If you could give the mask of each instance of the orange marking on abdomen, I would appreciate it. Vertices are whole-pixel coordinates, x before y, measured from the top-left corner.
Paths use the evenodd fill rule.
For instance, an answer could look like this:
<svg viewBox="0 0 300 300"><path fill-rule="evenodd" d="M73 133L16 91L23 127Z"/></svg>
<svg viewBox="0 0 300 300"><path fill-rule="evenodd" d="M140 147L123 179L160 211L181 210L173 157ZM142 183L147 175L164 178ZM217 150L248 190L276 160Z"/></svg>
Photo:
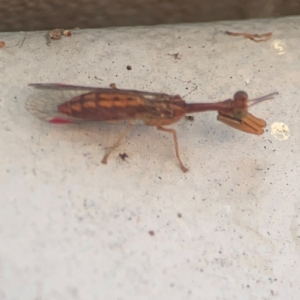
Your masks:
<svg viewBox="0 0 300 300"><path fill-rule="evenodd" d="M75 97L69 101L64 103L59 106L59 112L63 113L76 118L96 120L125 120L138 118L147 111L147 105L145 101L142 97L138 96L118 94L111 94L93 93L89 93Z"/></svg>
<svg viewBox="0 0 300 300"><path fill-rule="evenodd" d="M115 107L120 108L125 108L128 106L137 106L145 103L144 102L144 101L138 97L131 97L133 96L128 97L128 95L121 95L123 94L117 95L105 94L101 94L100 97L97 102L99 107L111 108Z"/></svg>
<svg viewBox="0 0 300 300"><path fill-rule="evenodd" d="M71 102L70 105L71 103L71 107L72 111L79 112L83 111L82 110L82 106L81 103L77 102Z"/></svg>
<svg viewBox="0 0 300 300"><path fill-rule="evenodd" d="M84 108L89 109L93 109L97 108L96 102L94 101L84 101L82 104Z"/></svg>

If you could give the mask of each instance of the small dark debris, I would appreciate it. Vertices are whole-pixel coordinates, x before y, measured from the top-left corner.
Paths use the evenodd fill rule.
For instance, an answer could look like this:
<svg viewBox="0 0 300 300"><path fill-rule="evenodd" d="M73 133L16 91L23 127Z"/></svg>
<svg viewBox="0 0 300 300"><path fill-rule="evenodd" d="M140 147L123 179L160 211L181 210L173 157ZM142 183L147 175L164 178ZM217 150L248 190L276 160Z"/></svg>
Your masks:
<svg viewBox="0 0 300 300"><path fill-rule="evenodd" d="M129 157L128 156L126 153L121 154L120 152L119 156L123 161L127 160L125 159Z"/></svg>
<svg viewBox="0 0 300 300"><path fill-rule="evenodd" d="M185 116L187 120L192 121L194 121L194 116L187 115Z"/></svg>
<svg viewBox="0 0 300 300"><path fill-rule="evenodd" d="M177 213L177 215L180 219L182 216L182 214L181 213Z"/></svg>
<svg viewBox="0 0 300 300"><path fill-rule="evenodd" d="M72 34L69 30L64 30L63 33L63 35L70 37Z"/></svg>
<svg viewBox="0 0 300 300"><path fill-rule="evenodd" d="M129 65L127 65L126 69L127 67L127 70L132 70L132 67Z"/></svg>
<svg viewBox="0 0 300 300"><path fill-rule="evenodd" d="M115 83L111 83L110 86L112 89L117 89L117 88Z"/></svg>
<svg viewBox="0 0 300 300"><path fill-rule="evenodd" d="M151 229L148 233L150 234L148 235L154 236L155 234L156 233L152 230Z"/></svg>
<svg viewBox="0 0 300 300"><path fill-rule="evenodd" d="M177 52L177 53L172 54L168 54L166 55L172 56L175 58L173 59L179 60L183 57Z"/></svg>
<svg viewBox="0 0 300 300"><path fill-rule="evenodd" d="M72 35L70 31L69 30L61 29L54 29L50 31L46 34L47 45L49 46L51 44L51 40L57 40L61 39L62 35L70 37Z"/></svg>

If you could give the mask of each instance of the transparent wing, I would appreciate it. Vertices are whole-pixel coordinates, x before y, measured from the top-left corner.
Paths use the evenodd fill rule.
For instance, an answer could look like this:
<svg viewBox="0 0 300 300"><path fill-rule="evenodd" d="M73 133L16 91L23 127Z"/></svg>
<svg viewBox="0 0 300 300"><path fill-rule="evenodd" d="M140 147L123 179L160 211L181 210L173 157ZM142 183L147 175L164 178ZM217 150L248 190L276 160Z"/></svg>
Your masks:
<svg viewBox="0 0 300 300"><path fill-rule="evenodd" d="M164 98L169 96L169 95L162 93L156 93L143 91L112 88L108 88L92 87L84 86L70 85L55 83L35 83L31 84L27 85L35 88L43 90L61 90L61 91L65 90L80 91L80 93L84 93L96 91L98 92L109 93L113 94L118 92L137 95L145 96L148 99L158 98L163 96Z"/></svg>
<svg viewBox="0 0 300 300"><path fill-rule="evenodd" d="M83 87L69 86L66 89L63 85L45 84L34 84L30 86L32 86L41 89L41 91L30 96L26 103L26 109L33 115L41 120L52 123L64 123L81 122L86 120L71 117L61 113L58 110L58 105L59 105L77 96L88 92L89 91L93 91L93 89L88 89Z"/></svg>

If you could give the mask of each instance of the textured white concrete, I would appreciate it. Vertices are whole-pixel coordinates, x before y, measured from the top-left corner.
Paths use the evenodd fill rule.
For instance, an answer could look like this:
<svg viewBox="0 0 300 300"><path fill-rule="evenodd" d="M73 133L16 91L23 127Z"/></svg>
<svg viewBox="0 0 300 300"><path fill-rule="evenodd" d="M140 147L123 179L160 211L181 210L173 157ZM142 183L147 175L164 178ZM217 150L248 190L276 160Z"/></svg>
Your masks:
<svg viewBox="0 0 300 300"><path fill-rule="evenodd" d="M300 187L300 103L300 17L283 19L137 28L123 28L73 31L72 37L64 37L47 47L43 32L29 32L21 48L24 33L0 33L0 40L6 41L6 47L0 50L0 293L0 299L85 299L300 299ZM119 87L184 95L197 85L198 89L184 98L189 102L222 100L231 97L236 90L246 90L251 98L278 90L279 97L255 107L250 111L268 121L267 133L259 137L242 133L216 121L216 113L196 114L194 122L183 120L171 127L177 129L182 160L191 168L187 174L182 173L175 158L172 137L151 127L136 126L105 166L100 163L106 147L112 144L122 129L121 125L93 124L56 126L38 121L25 110L26 98L37 91L26 86L33 82L56 82L106 87L113 82ZM258 33L273 32L273 38L263 44L223 34L224 30ZM271 124L283 122L291 132L289 138L278 140L271 130ZM127 162L117 156L125 151L128 155ZM181 60L168 55L179 52Z"/></svg>

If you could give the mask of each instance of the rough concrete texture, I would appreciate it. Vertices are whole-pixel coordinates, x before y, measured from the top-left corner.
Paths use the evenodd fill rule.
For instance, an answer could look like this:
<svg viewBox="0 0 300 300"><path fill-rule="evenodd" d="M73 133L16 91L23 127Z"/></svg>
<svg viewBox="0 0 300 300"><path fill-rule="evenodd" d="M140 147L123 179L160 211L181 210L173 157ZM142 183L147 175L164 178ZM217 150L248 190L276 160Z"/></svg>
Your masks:
<svg viewBox="0 0 300 300"><path fill-rule="evenodd" d="M0 31L13 31L44 30L58 28L95 28L117 26L152 25L194 22L215 21L224 20L258 18L266 18L300 14L300 6L298 0L249 0L245 1L235 0L216 0L212 1L202 0L102 0L95 1L87 0L68 1L54 0L2 0L0 3Z"/></svg>
<svg viewBox="0 0 300 300"><path fill-rule="evenodd" d="M24 33L1 33L0 37L7 45L0 50L0 249L0 299L131 299L300 299L300 233L299 224L300 196L299 187L300 165L299 105L300 83L299 37L300 17L282 19L204 24L72 31L72 35L46 45L45 32L28 32L23 43ZM42 122L25 111L25 100L38 92L26 85L33 82L55 82L106 87L113 82L120 88L135 89L184 95L198 87L184 98L189 102L206 101L211 102L232 97L235 90L246 90L251 98L277 91L277 98L251 108L251 112L269 122L265 134L260 137L239 132L216 121L216 113L196 114L193 122L184 120L170 127L177 130L182 159L190 168L189 173L182 173L175 158L172 137L147 126L136 125L105 166L100 163L106 148L114 142L123 126L98 123L58 126ZM225 30L254 33L273 32L272 39L257 44L249 39L224 35ZM126 162L119 158L119 153L127 153ZM285 130L279 136L281 123ZM173 57L178 52L180 60Z"/></svg>

